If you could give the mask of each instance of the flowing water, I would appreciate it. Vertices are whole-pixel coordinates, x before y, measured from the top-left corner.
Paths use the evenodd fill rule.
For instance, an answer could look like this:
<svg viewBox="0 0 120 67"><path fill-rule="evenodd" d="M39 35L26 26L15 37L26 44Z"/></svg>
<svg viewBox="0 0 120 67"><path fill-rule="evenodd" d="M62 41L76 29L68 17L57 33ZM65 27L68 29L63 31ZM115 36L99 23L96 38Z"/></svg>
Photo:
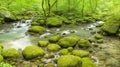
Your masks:
<svg viewBox="0 0 120 67"><path fill-rule="evenodd" d="M53 28L49 29L49 27L46 32L46 33L43 34L39 36L32 36L28 34L26 34L27 31L29 27L32 20L26 20L25 24L20 21L14 23L4 24L0 29L0 42L4 47L4 49L10 48L23 49L27 46L32 45L37 45L37 42L40 40L48 39L51 36L59 34L64 35L62 34L67 35L77 35L81 38L87 38L87 39L95 36L89 32L93 31L89 29L91 28L95 30L100 29L96 27L97 24L102 23L104 22L100 21L99 21L95 23L83 24L73 25L75 26L71 25L63 26L60 28ZM120 39L114 37L110 37L104 36L104 43L100 44L98 44L99 46L99 48L95 48L91 58L95 59L96 65L97 63L99 67L120 67ZM74 30L76 32L74 33L70 33L70 30ZM51 61L51 59L47 59L47 60L44 61L47 62ZM55 57L56 57L60 55L56 54Z"/></svg>

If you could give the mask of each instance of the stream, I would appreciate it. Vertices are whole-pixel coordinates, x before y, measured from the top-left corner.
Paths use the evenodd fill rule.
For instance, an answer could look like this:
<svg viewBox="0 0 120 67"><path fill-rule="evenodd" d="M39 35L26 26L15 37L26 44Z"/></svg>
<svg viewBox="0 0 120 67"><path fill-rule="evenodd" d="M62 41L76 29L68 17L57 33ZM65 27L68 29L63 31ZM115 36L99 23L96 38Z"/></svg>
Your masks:
<svg viewBox="0 0 120 67"><path fill-rule="evenodd" d="M11 48L21 49L23 50L26 46L33 45L37 45L37 42L40 40L45 40L51 36L55 35L59 33L62 35L64 34L69 35L76 35L80 37L81 38L90 38L95 36L89 32L93 31L92 30L88 30L91 28L95 30L99 29L95 26L98 25L96 24L103 23L102 21L98 21L95 23L82 24L74 25L75 26L71 25L63 26L60 28L53 28L49 29L49 27L46 32L46 33L43 34L39 36L32 36L28 34L26 34L27 31L31 24L32 20L26 20L25 24L20 21L13 23L3 24L3 25L0 29L0 44L2 44L4 48L4 49ZM120 39L119 39L115 37L111 37L106 36L102 37L104 38L104 43L100 44L98 44L100 48L95 48L93 53L91 54L93 55L92 58L94 58L98 60L96 63L99 67L120 67ZM76 32L74 33L70 33L70 30L74 30Z"/></svg>

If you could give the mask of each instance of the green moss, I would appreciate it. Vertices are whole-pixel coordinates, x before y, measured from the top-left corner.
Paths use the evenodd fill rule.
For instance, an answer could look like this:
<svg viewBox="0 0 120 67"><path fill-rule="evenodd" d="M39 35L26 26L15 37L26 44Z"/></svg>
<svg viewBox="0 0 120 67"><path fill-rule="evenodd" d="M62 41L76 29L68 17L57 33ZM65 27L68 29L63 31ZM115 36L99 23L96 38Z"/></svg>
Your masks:
<svg viewBox="0 0 120 67"><path fill-rule="evenodd" d="M58 42L58 40L62 37L59 35L55 35L57 36L53 36L49 38L49 42L54 43Z"/></svg>
<svg viewBox="0 0 120 67"><path fill-rule="evenodd" d="M44 67L44 64L42 63L37 66L39 67Z"/></svg>
<svg viewBox="0 0 120 67"><path fill-rule="evenodd" d="M58 27L62 25L62 20L58 19L60 18L55 17L51 17L47 19L46 25L50 27Z"/></svg>
<svg viewBox="0 0 120 67"><path fill-rule="evenodd" d="M108 20L102 27L103 31L105 31L111 34L115 34L119 28L120 24L118 21L114 20Z"/></svg>
<svg viewBox="0 0 120 67"><path fill-rule="evenodd" d="M0 55L1 55L3 48L4 47L0 46Z"/></svg>
<svg viewBox="0 0 120 67"><path fill-rule="evenodd" d="M36 22L32 22L31 25L33 26L37 26L40 25Z"/></svg>
<svg viewBox="0 0 120 67"><path fill-rule="evenodd" d="M41 26L31 26L28 31L30 32L42 34L47 30L43 27Z"/></svg>
<svg viewBox="0 0 120 67"><path fill-rule="evenodd" d="M98 38L97 43L103 43L103 39L99 39Z"/></svg>
<svg viewBox="0 0 120 67"><path fill-rule="evenodd" d="M70 53L73 49L73 47L68 47L69 48L67 48L69 52L70 50Z"/></svg>
<svg viewBox="0 0 120 67"><path fill-rule="evenodd" d="M28 46L22 51L24 52L22 52L25 59L31 59L43 56L45 53L43 49L39 47L35 46Z"/></svg>
<svg viewBox="0 0 120 67"><path fill-rule="evenodd" d="M5 58L18 58L19 56L19 52L14 48L10 48L8 49L7 49L2 52L2 56Z"/></svg>
<svg viewBox="0 0 120 67"><path fill-rule="evenodd" d="M120 39L120 33L119 33L117 35Z"/></svg>
<svg viewBox="0 0 120 67"><path fill-rule="evenodd" d="M97 65L93 63L91 59L89 58L82 58L82 67L97 67Z"/></svg>
<svg viewBox="0 0 120 67"><path fill-rule="evenodd" d="M47 47L48 50L52 51L56 51L60 49L61 47L57 44L49 44Z"/></svg>
<svg viewBox="0 0 120 67"><path fill-rule="evenodd" d="M90 47L91 46L91 42L90 44L89 40L85 39L82 39L78 41L78 45L81 47Z"/></svg>
<svg viewBox="0 0 120 67"><path fill-rule="evenodd" d="M47 63L45 67L55 67L53 63Z"/></svg>
<svg viewBox="0 0 120 67"><path fill-rule="evenodd" d="M7 63L2 62L1 64L0 62L0 67L13 67L13 66Z"/></svg>
<svg viewBox="0 0 120 67"><path fill-rule="evenodd" d="M71 47L75 46L79 39L79 37L77 36L66 36L68 37L61 38L58 42L59 45L63 47Z"/></svg>
<svg viewBox="0 0 120 67"><path fill-rule="evenodd" d="M96 34L95 37L97 39L102 39L103 38L102 35L98 34Z"/></svg>
<svg viewBox="0 0 120 67"><path fill-rule="evenodd" d="M84 50L73 50L72 53L73 55L81 57L88 57L89 56L89 52Z"/></svg>
<svg viewBox="0 0 120 67"><path fill-rule="evenodd" d="M60 53L60 55L65 55L69 54L69 53L68 49L63 49L59 51Z"/></svg>
<svg viewBox="0 0 120 67"><path fill-rule="evenodd" d="M81 67L82 63L81 62L81 58L76 56L70 55L64 55L59 58L58 59L57 63L58 67Z"/></svg>
<svg viewBox="0 0 120 67"><path fill-rule="evenodd" d="M39 41L38 44L38 46L43 47L47 46L49 43L48 41Z"/></svg>
<svg viewBox="0 0 120 67"><path fill-rule="evenodd" d="M4 59L2 55L0 55L0 62L4 60L2 59Z"/></svg>
<svg viewBox="0 0 120 67"><path fill-rule="evenodd" d="M75 33L75 31L73 30L69 30L70 33Z"/></svg>

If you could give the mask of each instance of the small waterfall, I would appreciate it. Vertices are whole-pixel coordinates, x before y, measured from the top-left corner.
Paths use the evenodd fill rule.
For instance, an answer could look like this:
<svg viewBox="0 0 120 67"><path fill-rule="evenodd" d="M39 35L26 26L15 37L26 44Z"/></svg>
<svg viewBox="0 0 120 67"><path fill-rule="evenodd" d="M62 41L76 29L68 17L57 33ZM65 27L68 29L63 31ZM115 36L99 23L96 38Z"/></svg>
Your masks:
<svg viewBox="0 0 120 67"><path fill-rule="evenodd" d="M9 32L5 33L0 35L0 40L1 38L3 43L1 43L5 45L2 45L6 48L4 49L9 48L11 48L9 47L19 49L23 49L27 46L31 45L31 43L29 35L27 35L25 34L30 26L32 21L32 19L28 20L26 20L24 24L22 21L15 22L17 23L12 23L11 26L11 30L10 28Z"/></svg>

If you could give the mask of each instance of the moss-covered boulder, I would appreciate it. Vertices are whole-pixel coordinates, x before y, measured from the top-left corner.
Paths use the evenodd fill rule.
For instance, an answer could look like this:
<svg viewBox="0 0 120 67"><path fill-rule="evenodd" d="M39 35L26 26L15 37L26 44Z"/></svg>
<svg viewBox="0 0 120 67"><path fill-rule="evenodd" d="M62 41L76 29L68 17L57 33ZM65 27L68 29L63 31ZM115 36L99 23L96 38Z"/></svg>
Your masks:
<svg viewBox="0 0 120 67"><path fill-rule="evenodd" d="M120 24L120 22L115 20L109 20L102 26L102 30L107 32L111 34L115 34L119 28Z"/></svg>
<svg viewBox="0 0 120 67"><path fill-rule="evenodd" d="M90 47L91 46L91 42L90 44L89 40L85 39L82 39L78 41L79 48L80 47Z"/></svg>
<svg viewBox="0 0 120 67"><path fill-rule="evenodd" d="M60 55L65 55L69 54L69 53L68 49L63 49L59 51L60 53Z"/></svg>
<svg viewBox="0 0 120 67"><path fill-rule="evenodd" d="M77 56L69 55L64 55L59 58L58 59L57 63L58 67L81 67L82 63L81 62L81 58Z"/></svg>
<svg viewBox="0 0 120 67"><path fill-rule="evenodd" d="M47 18L46 25L49 27L58 27L62 25L62 20L58 19L60 18L54 17L49 17L51 18Z"/></svg>
<svg viewBox="0 0 120 67"><path fill-rule="evenodd" d="M38 46L43 47L47 46L49 43L49 42L45 40L43 41L38 41Z"/></svg>
<svg viewBox="0 0 120 67"><path fill-rule="evenodd" d="M95 37L97 39L102 39L103 38L102 35L98 34L96 34Z"/></svg>
<svg viewBox="0 0 120 67"><path fill-rule="evenodd" d="M29 59L27 60L31 59L43 56L45 53L45 52L42 48L35 46L27 46L23 51L22 53L25 59Z"/></svg>
<svg viewBox="0 0 120 67"><path fill-rule="evenodd" d="M48 63L44 66L47 67L55 67L54 63Z"/></svg>
<svg viewBox="0 0 120 67"><path fill-rule="evenodd" d="M34 22L31 23L32 26L38 26L39 24L38 23L34 21Z"/></svg>
<svg viewBox="0 0 120 67"><path fill-rule="evenodd" d="M97 65L93 63L93 61L89 58L82 58L82 67L97 67Z"/></svg>
<svg viewBox="0 0 120 67"><path fill-rule="evenodd" d="M0 55L0 62L3 61L3 57L4 56Z"/></svg>
<svg viewBox="0 0 120 67"><path fill-rule="evenodd" d="M79 37L77 36L69 36L61 38L58 42L59 45L63 47L72 47L76 45L79 39Z"/></svg>
<svg viewBox="0 0 120 67"><path fill-rule="evenodd" d="M43 27L41 26L31 26L28 31L30 32L42 34L47 30Z"/></svg>
<svg viewBox="0 0 120 67"><path fill-rule="evenodd" d="M72 53L73 55L81 57L88 57L89 56L89 52L84 50L73 50Z"/></svg>
<svg viewBox="0 0 120 67"><path fill-rule="evenodd" d="M103 43L103 39L99 39L98 38L97 43Z"/></svg>
<svg viewBox="0 0 120 67"><path fill-rule="evenodd" d="M3 47L0 43L0 55L1 55L3 48Z"/></svg>
<svg viewBox="0 0 120 67"><path fill-rule="evenodd" d="M53 36L49 38L49 42L54 43L58 42L58 40L62 37L59 35L55 35L57 36Z"/></svg>
<svg viewBox="0 0 120 67"><path fill-rule="evenodd" d="M47 47L48 50L52 51L56 51L60 49L61 47L57 44L49 44Z"/></svg>
<svg viewBox="0 0 120 67"><path fill-rule="evenodd" d="M2 52L2 56L5 58L18 58L20 56L18 50L17 50L14 48L11 48L7 49Z"/></svg>

